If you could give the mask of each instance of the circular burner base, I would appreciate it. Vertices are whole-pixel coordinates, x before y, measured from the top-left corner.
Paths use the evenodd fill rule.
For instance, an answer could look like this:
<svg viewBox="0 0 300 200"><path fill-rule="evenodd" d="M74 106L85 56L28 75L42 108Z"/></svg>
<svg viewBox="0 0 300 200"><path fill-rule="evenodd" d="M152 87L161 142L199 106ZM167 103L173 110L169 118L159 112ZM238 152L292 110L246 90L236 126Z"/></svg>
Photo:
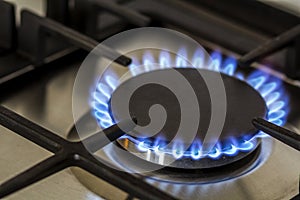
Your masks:
<svg viewBox="0 0 300 200"><path fill-rule="evenodd" d="M185 163L180 163L178 168L173 166L165 167L159 169L155 171L147 172L143 172L142 174L152 179L158 180L166 182L183 183L209 183L218 182L234 178L242 175L250 171L258 165L260 161L259 158L262 148L259 144L252 152L245 154L238 159L234 161L229 162L225 165L221 165L217 167L203 168L196 168L197 164L197 161L191 160L182 160L179 162L187 162ZM112 158L117 162L123 167L128 170L137 173L144 170L144 168L156 168L149 165L155 165L137 157L133 155L129 158L125 158L117 155L118 154L112 154ZM113 149L120 148L115 146L110 149L114 151ZM204 162L199 162L200 166ZM182 167L186 164L186 168ZM192 168L191 165L195 165ZM137 162L139 166L136 165Z"/></svg>

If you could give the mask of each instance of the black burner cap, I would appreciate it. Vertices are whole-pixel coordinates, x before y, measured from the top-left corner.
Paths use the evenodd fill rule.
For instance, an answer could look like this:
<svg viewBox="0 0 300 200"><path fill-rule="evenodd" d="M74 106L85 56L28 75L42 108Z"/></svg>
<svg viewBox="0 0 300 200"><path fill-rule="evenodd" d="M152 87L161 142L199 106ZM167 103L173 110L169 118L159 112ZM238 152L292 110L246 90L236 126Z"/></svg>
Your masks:
<svg viewBox="0 0 300 200"><path fill-rule="evenodd" d="M216 72L202 69L184 68L175 68L170 69L165 69L148 72L131 78L120 85L115 91L112 96L110 106L110 111L112 116L115 121L120 121L126 117L121 111L124 107L123 99L119 96L124 92L129 91L133 88L137 88L131 95L128 108L131 115L136 117L138 121L138 125L143 126L147 125L150 121L149 112L150 107L158 103L165 108L167 115L166 122L161 130L154 136L147 138L154 143L157 137L164 139L166 143L172 142L178 130L181 118L180 104L174 93L167 87L156 83L155 80L164 80L175 70L181 74L189 83L196 95L200 112L200 120L198 124L198 130L195 139L202 141L206 135L209 126L214 125L214 121L211 121L212 109L212 100L205 80L213 81L217 76L220 77L219 72ZM220 144L226 143L233 138L237 140L242 140L251 138L257 132L251 123L253 118L266 116L267 110L265 102L258 92L246 83L236 78L224 74L220 74L223 81L226 94L227 107L225 122L219 140ZM173 80L177 88L185 95L185 85L178 80ZM153 79L153 83L141 84L145 80L150 80ZM182 142L192 144L184 138L181 138ZM222 98L213 100L221 103ZM147 135L147 132L135 134ZM184 133L185 136L192 133ZM218 103L213 105L218 106ZM186 96L187 99L191 97Z"/></svg>

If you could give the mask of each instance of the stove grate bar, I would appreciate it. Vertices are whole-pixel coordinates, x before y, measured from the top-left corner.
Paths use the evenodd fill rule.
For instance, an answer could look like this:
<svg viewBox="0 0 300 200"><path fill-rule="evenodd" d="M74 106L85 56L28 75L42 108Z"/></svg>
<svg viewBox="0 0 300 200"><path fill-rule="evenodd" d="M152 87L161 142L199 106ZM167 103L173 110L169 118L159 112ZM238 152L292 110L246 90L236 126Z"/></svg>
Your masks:
<svg viewBox="0 0 300 200"><path fill-rule="evenodd" d="M62 156L63 155L55 155L39 163L27 170L12 178L0 185L0 198L2 198L28 186L43 179L68 167L68 164Z"/></svg>
<svg viewBox="0 0 300 200"><path fill-rule="evenodd" d="M149 17L126 7L121 5L119 5L110 1L100 0L93 0L92 2L92 6L97 6L99 9L104 10L119 17L124 20L130 23L139 27L144 27L150 24L151 20Z"/></svg>
<svg viewBox="0 0 300 200"><path fill-rule="evenodd" d="M125 134L119 127L121 127L128 131L135 127L131 124L127 126L119 124L114 125L79 142L71 142L62 138L59 136L22 117L10 110L0 105L0 124L46 149L56 154L31 168L8 180L0 185L0 199L34 183L66 168L74 166L79 167L108 182L113 185L125 191L130 195L143 199L153 199L176 200L173 197L153 186L145 182L142 176L134 175L111 168L107 165L102 163L93 156L88 149L91 148L94 152L98 148L100 149L109 143L101 141L104 138L99 135L106 135L110 140L114 140ZM83 145L86 141L88 146ZM95 141L99 139L99 143ZM119 123L126 123L126 121L122 122Z"/></svg>
<svg viewBox="0 0 300 200"><path fill-rule="evenodd" d="M299 151L300 151L300 135L284 128L276 125L265 120L261 118L257 118L252 121L253 125L258 129L266 133L284 143L294 148Z"/></svg>
<svg viewBox="0 0 300 200"><path fill-rule="evenodd" d="M53 133L47 130L42 127L35 124L21 116L2 106L0 106L0 124L14 132L31 141L44 148L53 153L57 152L61 149L61 145L60 144L64 142L64 139Z"/></svg>
<svg viewBox="0 0 300 200"><path fill-rule="evenodd" d="M239 64L243 66L244 65L249 65L254 62L275 52L283 48L293 42L298 37L300 37L300 24L296 26L276 37L270 40L253 50L243 56L239 59Z"/></svg>

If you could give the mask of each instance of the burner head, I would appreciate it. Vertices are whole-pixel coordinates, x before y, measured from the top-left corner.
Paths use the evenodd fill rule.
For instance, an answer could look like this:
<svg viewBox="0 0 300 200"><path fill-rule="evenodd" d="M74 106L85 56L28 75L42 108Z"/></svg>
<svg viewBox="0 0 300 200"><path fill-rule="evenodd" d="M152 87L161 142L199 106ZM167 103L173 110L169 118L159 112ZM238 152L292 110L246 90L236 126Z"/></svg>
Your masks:
<svg viewBox="0 0 300 200"><path fill-rule="evenodd" d="M165 124L159 132L153 136L150 130L142 133L134 132L136 136L140 135L144 137L150 136L146 139L142 139L138 137L127 138L119 140L119 144L130 151L138 151L138 148L130 148L128 147L138 146L142 140L145 148L151 148L159 142L162 150L171 155L174 150L172 143L179 140L174 139L179 128L181 117L181 113L180 104L175 94L166 87L156 83L152 83L141 85L136 85L143 83L143 80L162 80L169 76L172 70L179 72L189 83L193 89L196 95L200 112L200 119L198 124L198 130L196 134L192 133L184 133L180 138L180 143L184 145L185 152L183 155L192 155L197 147L196 151L201 149L201 145L206 135L210 126L215 123L211 121L212 107L212 102L206 82L209 78L212 82L217 76L221 76L224 83L226 98L226 116L224 126L218 140L218 147L221 151L232 148L232 145L238 145L251 138L257 133L251 122L254 117L266 117L267 110L265 102L258 92L246 83L233 77L227 75L212 71L189 68L175 68L171 69L165 69L148 72L132 78L126 81L119 86L112 95L112 99L119 98L116 101L112 100L110 104L111 115L115 121L120 121L126 118L122 111L124 105L120 97L122 93L133 88L137 88L131 96L128 108L131 115L137 118L139 126L147 126L150 122L149 109L154 105L158 104L164 107L167 116ZM226 159L226 164L237 160L249 153L256 147L258 142L253 139L253 147L244 152L239 153L235 152L235 156L230 156L225 159L223 157L221 162L217 162L218 158L206 158L205 164L201 163L202 157L194 162L200 162L198 167L202 168L222 165ZM183 84L179 81L176 86L184 95L186 91ZM195 139L191 142L188 134L195 134ZM186 159L186 156L184 156L179 159ZM218 106L214 101L214 106ZM194 145L198 142L200 145ZM201 152L203 154L210 152Z"/></svg>

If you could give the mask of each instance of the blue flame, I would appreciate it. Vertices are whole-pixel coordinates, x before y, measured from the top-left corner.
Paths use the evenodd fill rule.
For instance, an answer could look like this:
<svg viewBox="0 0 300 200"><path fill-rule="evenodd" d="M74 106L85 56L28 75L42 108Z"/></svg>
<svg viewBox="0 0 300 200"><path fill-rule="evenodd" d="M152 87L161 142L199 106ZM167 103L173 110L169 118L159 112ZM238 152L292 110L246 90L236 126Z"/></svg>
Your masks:
<svg viewBox="0 0 300 200"><path fill-rule="evenodd" d="M202 68L203 64L204 66L205 59L203 51L199 49L197 49L194 54L192 61L193 67L198 68Z"/></svg>
<svg viewBox="0 0 300 200"><path fill-rule="evenodd" d="M172 63L171 65L171 58L169 53L165 51L161 51L159 59L159 63L162 69L163 68L167 68L171 67Z"/></svg>
<svg viewBox="0 0 300 200"><path fill-rule="evenodd" d="M146 51L143 56L143 65L145 69L146 72L154 70L156 68L153 66L156 66L155 60L153 56L150 51Z"/></svg>
<svg viewBox="0 0 300 200"><path fill-rule="evenodd" d="M187 50L184 48L183 48L179 49L179 50L176 57L176 66L186 67L188 66L187 57Z"/></svg>
<svg viewBox="0 0 300 200"><path fill-rule="evenodd" d="M203 68L218 72L235 77L246 82L257 91L264 99L268 109L267 120L279 126L284 125L286 120L288 100L285 97L280 80L272 78L267 74L258 70L247 76L237 70L237 64L235 58L229 57L223 60L222 56L218 51L211 54L212 61L208 66L206 63L204 53L201 49L197 49L194 53L190 63L189 64L188 54L185 48L180 48L177 55L174 59L168 51L161 51L158 56L158 60L156 60L154 55L149 51L145 51L142 62L133 57L133 61L129 68L131 75L135 76L139 74L158 69L170 68L175 66L177 68L190 66L196 68ZM257 146L257 138L261 138L268 137L268 135L260 131L253 137L237 141L234 137L226 144L217 143L209 152L202 151L202 146L201 141L196 141L186 150L180 140L173 143L172 150L166 148L163 138L157 138L155 142L145 139L136 139L128 135L122 137L132 141L141 152L153 151L157 154L168 154L173 155L176 159L184 157L188 157L196 160L207 157L213 159L217 159L223 156L233 156L240 152L248 152ZM114 90L118 87L119 83L115 73L110 72L98 84L95 91L92 95L92 106L95 117L102 128L106 128L114 124L114 122L109 112L109 100Z"/></svg>
<svg viewBox="0 0 300 200"><path fill-rule="evenodd" d="M220 53L216 52L213 52L211 55L212 60L211 64L210 64L208 69L215 71L221 72L222 57Z"/></svg>

